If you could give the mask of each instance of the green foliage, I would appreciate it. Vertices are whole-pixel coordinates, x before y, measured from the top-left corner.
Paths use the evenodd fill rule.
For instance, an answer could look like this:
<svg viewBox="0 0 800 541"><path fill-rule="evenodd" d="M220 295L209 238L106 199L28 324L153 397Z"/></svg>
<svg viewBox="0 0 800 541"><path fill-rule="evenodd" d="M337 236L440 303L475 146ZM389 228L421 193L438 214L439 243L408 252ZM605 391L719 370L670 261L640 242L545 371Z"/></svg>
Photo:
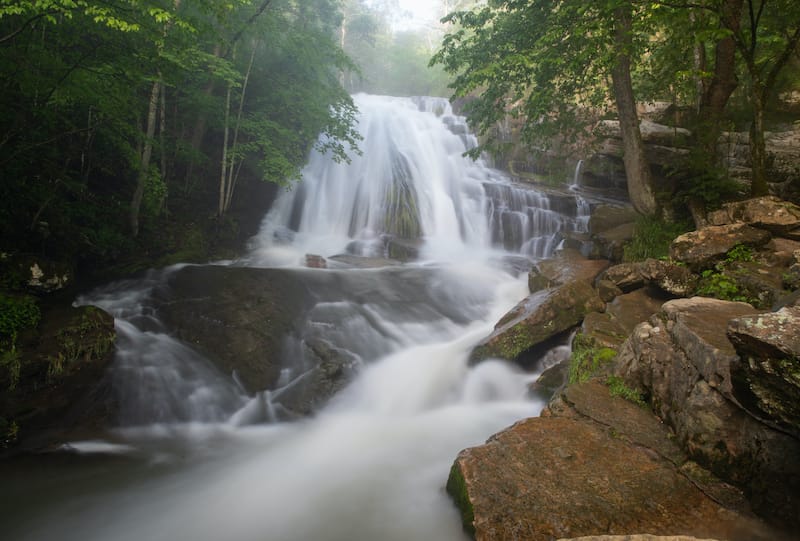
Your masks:
<svg viewBox="0 0 800 541"><path fill-rule="evenodd" d="M582 383L589 380L601 367L613 361L617 354L616 350L606 347L598 347L591 338L578 333L573 341L572 346L572 353L568 373L568 380L569 384Z"/></svg>
<svg viewBox="0 0 800 541"><path fill-rule="evenodd" d="M17 350L16 345L16 335L12 335L7 344L3 344L0 348L0 368L7 372L8 380L8 389L13 391L18 383L20 375L21 363L21 359L20 354Z"/></svg>
<svg viewBox="0 0 800 541"><path fill-rule="evenodd" d="M742 244L736 244L726 255L726 262L752 262L754 259L755 253L752 247Z"/></svg>
<svg viewBox="0 0 800 541"><path fill-rule="evenodd" d="M713 269L707 269L701 273L701 281L697 291L698 295L711 297L723 300L745 302L753 304L755 300L742 290L736 280L725 271L722 265L718 265Z"/></svg>
<svg viewBox="0 0 800 541"><path fill-rule="evenodd" d="M656 217L639 216L636 222L633 238L624 246L624 260L629 262L642 261L649 258L662 259L668 257L670 244L677 236L690 230L689 224L684 222L668 222Z"/></svg>
<svg viewBox="0 0 800 541"><path fill-rule="evenodd" d="M642 393L629 387L621 377L611 375L606 378L606 384L609 388L611 396L620 397L630 401L641 407L646 407L647 405L643 397Z"/></svg>
<svg viewBox="0 0 800 541"><path fill-rule="evenodd" d="M38 305L33 297L27 296L10 296L0 293L0 343L5 342L13 342L12 338L16 336L22 330L38 325L41 315Z"/></svg>
<svg viewBox="0 0 800 541"><path fill-rule="evenodd" d="M728 252L724 261L719 263L712 269L708 269L702 272L700 284L697 291L698 294L724 300L743 302L759 306L758 299L754 298L744 289L740 286L735 277L735 270L730 269L732 263L751 262L755 259L755 251L750 247L739 243Z"/></svg>
<svg viewBox="0 0 800 541"><path fill-rule="evenodd" d="M606 107L611 98L608 82L617 53L612 46L616 9L626 3L615 1L590 3L574 0L554 4L544 0L528 1L506 0L493 2L472 11L460 11L449 14L445 19L457 29L447 35L431 61L455 76L452 86L456 97L470 97L465 107L471 123L488 142L472 154L498 148L494 127L505 118L524 119L520 134L523 141L538 148L551 146L555 136L568 141L587 135L584 129L595 121L594 113ZM640 51L652 31L650 19L643 16L646 6L636 6L632 39L633 49ZM625 51L635 59L635 51Z"/></svg>

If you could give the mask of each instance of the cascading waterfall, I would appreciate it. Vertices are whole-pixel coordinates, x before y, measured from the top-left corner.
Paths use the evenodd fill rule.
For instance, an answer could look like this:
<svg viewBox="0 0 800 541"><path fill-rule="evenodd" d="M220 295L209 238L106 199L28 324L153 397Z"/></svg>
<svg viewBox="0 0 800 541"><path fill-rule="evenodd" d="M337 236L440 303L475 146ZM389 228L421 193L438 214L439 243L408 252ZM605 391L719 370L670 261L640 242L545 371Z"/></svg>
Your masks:
<svg viewBox="0 0 800 541"><path fill-rule="evenodd" d="M60 472L32 472L21 486L2 491L9 501L0 501L15 524L0 524L0 530L19 540L229 540L324 541L433 539L440 541L465 539L457 512L442 489L457 451L478 443L521 417L537 415L543 405L528 396L527 387L534 377L498 360L467 367L467 357L474 344L492 331L494 323L528 292L524 274L502 258L533 259L550 255L565 234L586 226L574 195L548 195L514 184L500 173L461 155L476 142L445 99L357 96L364 153L342 165L314 152L300 182L274 204L242 265L287 267L304 280L317 300L292 343L287 338L281 387L248 397L228 376L216 373L199 353L172 338L152 310L163 275L114 285L82 298L115 314L121 338L115 366L116 384L129 406L121 427L105 442L76 442L71 446L82 453L114 451L126 457L112 468L89 465ZM303 378L302 340L321 339L350 356L358 367L353 380L310 419L288 423L252 423L278 418L272 399ZM404 266L351 269L331 264L329 269L296 269L308 254L387 258L393 241L414 244L417 260ZM67 482L76 489L66 495L60 488Z"/></svg>
<svg viewBox="0 0 800 541"><path fill-rule="evenodd" d="M558 244L562 233L580 230L573 197L558 201L529 188L516 185L499 172L488 167L483 160L472 161L463 154L477 145L463 118L455 115L448 101L442 98L394 98L360 95L355 98L360 111L360 131L364 135L363 154L351 156L351 163L334 163L326 156L314 152L303 174L303 182L281 196L265 219L263 230L256 240L252 256L254 264L298 263L306 252L326 256L347 253L364 256L391 256L386 246L394 239L413 241L421 246L422 259L446 260L451 257L508 251L536 258L549 257ZM279 252L275 250L276 241L289 241L292 249Z"/></svg>

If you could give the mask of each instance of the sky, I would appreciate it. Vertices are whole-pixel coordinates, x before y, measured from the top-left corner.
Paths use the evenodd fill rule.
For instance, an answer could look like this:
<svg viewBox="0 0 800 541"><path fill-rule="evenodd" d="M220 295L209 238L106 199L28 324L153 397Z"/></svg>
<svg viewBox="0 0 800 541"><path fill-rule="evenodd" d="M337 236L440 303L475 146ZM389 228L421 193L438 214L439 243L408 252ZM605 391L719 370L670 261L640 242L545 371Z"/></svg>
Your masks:
<svg viewBox="0 0 800 541"><path fill-rule="evenodd" d="M413 18L401 22L398 26L402 29L416 28L428 24L434 23L438 18L435 12L437 3L430 0L399 0L398 3L402 9L411 13Z"/></svg>

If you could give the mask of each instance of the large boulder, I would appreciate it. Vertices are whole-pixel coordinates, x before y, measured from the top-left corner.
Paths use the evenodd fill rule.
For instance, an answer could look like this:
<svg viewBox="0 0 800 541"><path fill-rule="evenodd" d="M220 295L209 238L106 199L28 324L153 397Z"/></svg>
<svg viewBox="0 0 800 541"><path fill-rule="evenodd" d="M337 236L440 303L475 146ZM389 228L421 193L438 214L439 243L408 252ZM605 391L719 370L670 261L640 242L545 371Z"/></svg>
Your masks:
<svg viewBox="0 0 800 541"><path fill-rule="evenodd" d="M722 209L709 214L709 222L713 225L724 225L738 223L745 223L769 231L775 235L789 238L800 239L800 207L792 203L773 196L765 196L743 201L728 203L723 205Z"/></svg>
<svg viewBox="0 0 800 541"><path fill-rule="evenodd" d="M740 317L729 321L727 334L742 359L731 364L731 375L733 383L733 395L749 412L775 423L800 439L800 307L787 307L776 312Z"/></svg>
<svg viewBox="0 0 800 541"><path fill-rule="evenodd" d="M470 356L470 363L476 363L489 358L514 360L525 351L551 338L580 324L587 312L603 310L604 304L590 284L584 280L577 279L557 287L540 291L526 298L502 318L495 328L494 332L475 347Z"/></svg>
<svg viewBox="0 0 800 541"><path fill-rule="evenodd" d="M673 260L684 263L695 271L699 271L711 268L718 262L723 260L726 254L737 245L742 245L755 248L763 246L770 240L771 236L766 230L755 228L745 224L738 223L729 225L710 226L678 236L672 243L670 249L670 255Z"/></svg>
<svg viewBox="0 0 800 541"><path fill-rule="evenodd" d="M559 250L552 258L538 262L529 272L528 284L530 292L534 293L543 289L564 284L572 280L583 280L589 283L593 283L596 277L609 266L609 261L601 259L588 259L578 251L573 249Z"/></svg>
<svg viewBox="0 0 800 541"><path fill-rule="evenodd" d="M208 266L187 266L171 275L165 288L158 292L158 314L170 330L179 338L202 351L225 374L235 374L247 391L252 392L276 388L281 373L283 348L287 337L296 335L302 316L314 303L313 295L295 270Z"/></svg>
<svg viewBox="0 0 800 541"><path fill-rule="evenodd" d="M520 539L532 541L591 535L647 532L658 535L693 535L719 538L770 539L773 533L761 523L748 516L740 494L720 482L695 474L699 468L687 462L661 422L651 413L621 398L610 396L608 389L599 382L568 387L562 399L545 417L523 420L490 438L484 445L464 450L456 458L446 487L461 511L464 526L478 541Z"/></svg>
<svg viewBox="0 0 800 541"><path fill-rule="evenodd" d="M730 320L759 314L750 305L697 297L664 303L661 313L638 325L620 350L614 372L647 395L656 414L675 430L679 440L692 458L710 469L721 478L743 488L758 513L779 523L797 527L800 507L800 440L759 420L739 406L733 391L731 367L738 362L739 356L724 332Z"/></svg>
<svg viewBox="0 0 800 541"><path fill-rule="evenodd" d="M640 273L642 277L646 282L655 286L667 293L679 297L684 297L691 296L695 292L698 285L698 276L694 274L685 266L666 261L651 258L643 262L639 265Z"/></svg>

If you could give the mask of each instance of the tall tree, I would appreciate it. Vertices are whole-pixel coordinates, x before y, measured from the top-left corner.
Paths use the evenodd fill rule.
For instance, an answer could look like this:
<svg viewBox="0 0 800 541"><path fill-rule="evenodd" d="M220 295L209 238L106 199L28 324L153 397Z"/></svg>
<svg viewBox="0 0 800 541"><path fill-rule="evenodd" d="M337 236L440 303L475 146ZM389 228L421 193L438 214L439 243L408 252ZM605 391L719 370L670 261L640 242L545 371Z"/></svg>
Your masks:
<svg viewBox="0 0 800 541"><path fill-rule="evenodd" d="M639 13L644 7L628 0L610 0L588 3L576 0L568 0L556 3L545 0L498 0L478 10L454 12L444 19L456 25L456 30L447 35L432 62L441 63L456 76L453 86L456 97L470 97L465 109L481 136L489 136L488 142L474 152L498 147L490 135L496 123L508 115L523 119L522 137L531 144L547 145L553 137L579 133L584 124L581 117L587 109L605 107L611 97L607 80L612 79L626 153L625 162L629 193L637 211L652 215L657 209L652 178L644 157L630 78L631 61L637 58L650 20Z"/></svg>

